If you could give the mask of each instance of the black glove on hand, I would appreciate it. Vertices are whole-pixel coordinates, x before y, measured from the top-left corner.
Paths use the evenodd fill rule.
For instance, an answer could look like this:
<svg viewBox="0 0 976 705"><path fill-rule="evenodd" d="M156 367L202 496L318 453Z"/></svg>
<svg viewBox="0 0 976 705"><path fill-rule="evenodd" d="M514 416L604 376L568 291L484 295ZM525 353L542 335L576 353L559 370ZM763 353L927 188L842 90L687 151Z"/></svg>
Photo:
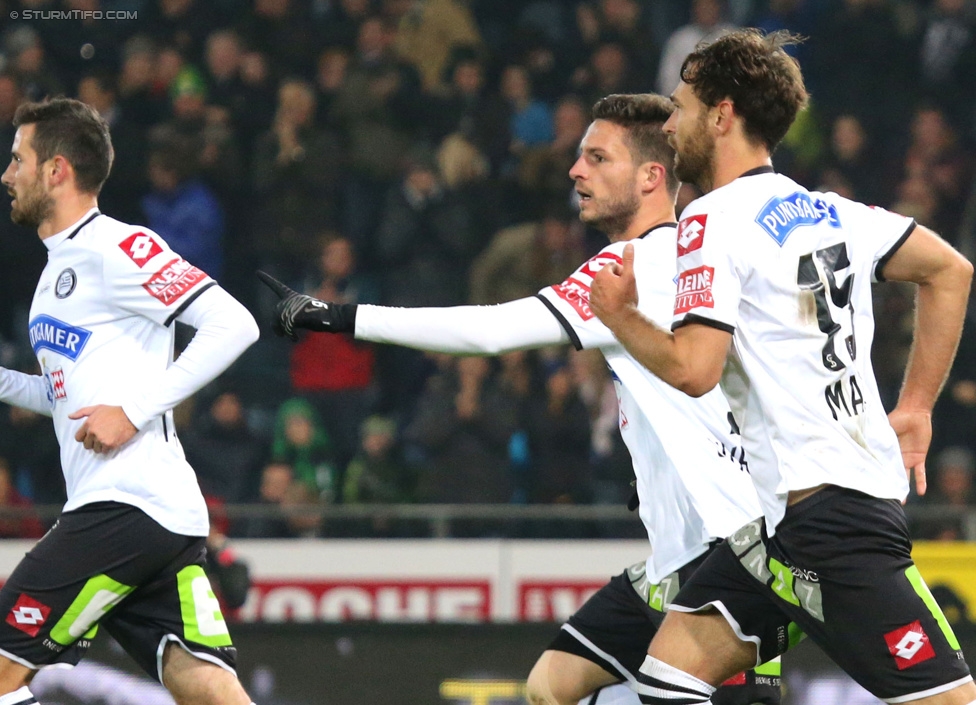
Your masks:
<svg viewBox="0 0 976 705"><path fill-rule="evenodd" d="M324 302L307 295L297 293L281 282L262 271L258 271L257 275L280 299L275 308L276 317L273 322L273 329L278 336L289 336L293 340L297 340L296 329L308 329L313 331L339 333L354 332L357 305Z"/></svg>

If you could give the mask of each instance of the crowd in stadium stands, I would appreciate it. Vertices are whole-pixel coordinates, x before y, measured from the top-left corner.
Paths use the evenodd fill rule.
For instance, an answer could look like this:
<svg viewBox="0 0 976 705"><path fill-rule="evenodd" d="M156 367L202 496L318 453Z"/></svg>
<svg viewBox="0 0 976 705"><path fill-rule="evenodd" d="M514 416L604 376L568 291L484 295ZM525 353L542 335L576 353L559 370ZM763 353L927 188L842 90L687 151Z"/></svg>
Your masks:
<svg viewBox="0 0 976 705"><path fill-rule="evenodd" d="M600 247L603 236L580 225L568 176L594 100L613 92L673 91L683 57L699 42L735 25L791 30L809 37L797 50L814 99L775 156L776 167L801 182L916 217L972 257L976 232L976 1L961 0L0 0L0 155L8 152L15 132L9 123L19 102L59 94L78 97L98 109L111 126L117 159L99 202L104 213L154 229L185 257L212 275L266 323L274 301L253 276L257 268L325 300L407 306L496 303L527 295L560 281ZM361 343L347 336L307 335L295 345L266 331L261 340L221 380L178 409L183 443L207 496L220 503L626 503L632 471L618 435L613 384L599 355L555 349L491 359L459 359ZM976 328L970 324L937 412L930 467L932 495L912 502L976 506ZM0 507L59 502L58 448L49 422L29 412L0 407ZM46 253L33 233L12 224L3 198L0 236L0 365L35 369L26 334L27 309ZM894 402L911 343L912 289L886 286L878 299L874 360L885 403ZM230 524L231 535L296 537L323 531L315 520L261 517ZM36 524L2 521L0 535L36 535ZM60 10L127 12L114 20ZM957 538L958 525L932 528L932 537Z"/></svg>

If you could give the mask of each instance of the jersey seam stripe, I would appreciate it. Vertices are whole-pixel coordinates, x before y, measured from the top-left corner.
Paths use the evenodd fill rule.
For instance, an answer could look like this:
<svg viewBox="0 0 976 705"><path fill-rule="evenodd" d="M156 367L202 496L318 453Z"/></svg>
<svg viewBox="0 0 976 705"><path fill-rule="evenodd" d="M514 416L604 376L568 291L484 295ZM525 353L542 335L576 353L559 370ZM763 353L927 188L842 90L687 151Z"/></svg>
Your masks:
<svg viewBox="0 0 976 705"><path fill-rule="evenodd" d="M666 223L661 223L650 228L636 239L642 239L646 237L656 230L663 228L676 228L679 223L673 222L664 222Z"/></svg>
<svg viewBox="0 0 976 705"><path fill-rule="evenodd" d="M575 330L568 321L548 299L540 294L534 295L540 300L553 315L566 331L575 349L578 351L582 350L583 346Z"/></svg>
<svg viewBox="0 0 976 705"><path fill-rule="evenodd" d="M903 234L889 250L878 261L875 267L875 278L880 282L886 281L882 271L890 260L907 240L914 231L917 226L917 222L913 219Z"/></svg>
<svg viewBox="0 0 976 705"><path fill-rule="evenodd" d="M735 332L735 327L726 323L695 314L689 313L680 321L673 323L671 328L672 332L685 325L694 323L704 325L732 334Z"/></svg>
<svg viewBox="0 0 976 705"><path fill-rule="evenodd" d="M102 214L98 210L88 218L77 227L66 239L70 240L74 238L82 229L90 223L96 218Z"/></svg>
<svg viewBox="0 0 976 705"><path fill-rule="evenodd" d="M175 311L165 320L164 325L165 327L169 327L176 318L194 301L203 293L212 287L217 285L217 281L211 281L194 293Z"/></svg>

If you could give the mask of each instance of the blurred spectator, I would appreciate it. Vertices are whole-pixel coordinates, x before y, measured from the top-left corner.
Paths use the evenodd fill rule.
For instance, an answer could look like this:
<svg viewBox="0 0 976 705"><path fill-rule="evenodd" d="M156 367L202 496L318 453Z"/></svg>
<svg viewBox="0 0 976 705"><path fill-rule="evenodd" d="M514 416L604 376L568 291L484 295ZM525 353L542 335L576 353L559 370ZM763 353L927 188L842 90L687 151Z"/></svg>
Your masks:
<svg viewBox="0 0 976 705"><path fill-rule="evenodd" d="M140 198L148 189L146 162L147 141L144 129L126 116L118 103L116 86L110 73L98 72L83 76L78 85L78 99L96 109L109 125L115 155L109 177L99 194L99 208L108 215L126 222L143 222L142 211L139 205Z"/></svg>
<svg viewBox="0 0 976 705"><path fill-rule="evenodd" d="M276 417L271 456L274 463L287 465L292 469L296 481L304 486L313 498L326 503L337 501L341 481L336 470L331 440L311 404L303 399L294 398L285 402L279 407Z"/></svg>
<svg viewBox="0 0 976 705"><path fill-rule="evenodd" d="M386 191L394 182L400 165L410 146L414 130L420 119L422 100L419 75L413 67L399 60L392 50L393 30L381 16L374 16L364 20L359 29L355 53L347 69L345 80L335 97L332 119L341 127L350 171L343 180L344 209L341 228L354 242L360 254L366 255L371 245L370 241L378 224L377 203L381 202Z"/></svg>
<svg viewBox="0 0 976 705"><path fill-rule="evenodd" d="M587 65L579 68L573 75L572 86L582 97L585 102L591 105L604 96L620 93L629 93L638 89L642 83L633 74L630 59L622 45L615 41L602 41L594 50Z"/></svg>
<svg viewBox="0 0 976 705"><path fill-rule="evenodd" d="M315 84L317 99L317 107L316 124L320 127L336 129L340 126L335 114L335 104L341 90L345 83L351 57L350 52L344 47L338 46L327 48L321 52L316 63Z"/></svg>
<svg viewBox="0 0 976 705"><path fill-rule="evenodd" d="M569 206L556 203L549 206L540 220L506 228L498 232L470 267L470 304L494 304L534 295L544 287L560 282L573 272L586 257L582 247L577 216Z"/></svg>
<svg viewBox="0 0 976 705"><path fill-rule="evenodd" d="M396 49L399 55L417 67L425 90L431 90L440 84L445 74L445 68L452 51L456 46L478 46L482 41L473 17L465 4L456 0L408 0L409 10L402 16L397 30Z"/></svg>
<svg viewBox="0 0 976 705"><path fill-rule="evenodd" d="M404 441L412 444L427 455L418 479L417 501L441 503L505 503L512 498L512 484L508 469L508 443L518 424L518 405L514 397L497 384L489 361L481 356L446 360L444 370L431 377L418 403L416 415L405 429L403 435Z"/></svg>
<svg viewBox="0 0 976 705"><path fill-rule="evenodd" d="M346 504L387 503L404 503L414 501L415 481L412 472L398 457L396 447L397 440L396 425L392 419L380 416L371 416L363 422L361 432L361 449L349 464L346 471L343 497Z"/></svg>
<svg viewBox="0 0 976 705"><path fill-rule="evenodd" d="M15 539L40 538L44 533L45 527L36 515L28 511L32 507L31 502L18 493L14 485L9 461L4 457L0 456L0 539ZM6 511L11 509L14 513L8 515Z"/></svg>
<svg viewBox="0 0 976 705"><path fill-rule="evenodd" d="M686 56L691 53L700 42L712 40L722 33L734 27L725 20L725 0L691 0L691 22L675 30L669 37L663 48L656 81L657 91L666 96L672 93L680 81L680 68Z"/></svg>
<svg viewBox="0 0 976 705"><path fill-rule="evenodd" d="M817 96L818 103L827 121L841 114L852 114L858 117L869 135L896 135L908 119L908 113L917 85L918 66L917 55L898 18L896 4L885 0L843 0L839 8L822 14L823 19L816 29L810 44L811 60L806 68L812 82L818 87Z"/></svg>
<svg viewBox="0 0 976 705"><path fill-rule="evenodd" d="M139 16L140 28L161 43L175 47L182 55L195 62L202 58L204 42L208 34L221 24L222 19L219 13L219 4L205 0L150 0Z"/></svg>
<svg viewBox="0 0 976 705"><path fill-rule="evenodd" d="M966 448L956 446L947 448L936 457L934 477L930 481L930 487L924 498L927 504L940 507L969 508L976 506L976 490L973 483L973 475L976 464L973 452ZM944 541L954 541L963 538L959 518L947 518L943 521L936 522L933 526L926 527L921 533L924 537Z"/></svg>
<svg viewBox="0 0 976 705"><path fill-rule="evenodd" d="M22 25L4 35L4 52L8 58L9 68L17 80L26 100L37 101L62 94L64 89L56 71L47 62L44 46L38 33L29 26Z"/></svg>
<svg viewBox="0 0 976 705"><path fill-rule="evenodd" d="M380 267L383 304L395 306L443 306L464 303L466 295L466 272L474 255L480 247L470 215L456 195L445 190L440 178L434 156L428 150L416 149L410 156L404 179L387 193L376 238L375 256Z"/></svg>
<svg viewBox="0 0 976 705"><path fill-rule="evenodd" d="M576 96L566 96L559 101L554 112L554 138L550 144L528 149L521 160L519 182L536 214L545 203L557 201L568 203L573 192L572 182L567 173L576 161L578 148L589 121L589 109Z"/></svg>
<svg viewBox="0 0 976 705"><path fill-rule="evenodd" d="M372 344L356 341L352 335L332 335L308 334L291 348L290 374L293 391L310 401L315 407L333 442L337 467L346 467L358 449L361 424L368 414L374 395L374 353ZM316 276L307 290L321 300L342 303L377 303L379 296L373 280L357 271L355 255L349 239L334 235L325 240L321 246Z"/></svg>
<svg viewBox="0 0 976 705"><path fill-rule="evenodd" d="M501 95L509 103L510 111L509 129L511 136L511 142L509 148L512 163L516 166L526 148L549 143L553 137L552 112L545 103L534 98L530 78L527 70L522 65L512 64L503 70L501 82ZM514 166L506 170L514 170Z"/></svg>
<svg viewBox="0 0 976 705"><path fill-rule="evenodd" d="M207 118L210 123L231 126L234 132L240 139L242 154L249 157L256 136L266 128L273 114L271 106L262 100L270 96L265 90L256 92L246 84L242 76L245 54L238 35L233 30L219 29L207 36L205 54L207 77Z"/></svg>
<svg viewBox="0 0 976 705"><path fill-rule="evenodd" d="M860 121L854 115L840 115L833 121L827 153L824 158L817 178L819 190L833 191L851 199L874 205L890 203L890 186L887 182L891 171L882 161L883 157L876 152Z"/></svg>
<svg viewBox="0 0 976 705"><path fill-rule="evenodd" d="M591 502L590 490L592 484L589 472L590 428L589 413L577 389L570 369L563 359L552 361L547 367L545 377L545 394L533 396L528 403L527 428L532 457L532 474L530 479L528 497L531 503L550 503L573 504Z"/></svg>
<svg viewBox="0 0 976 705"><path fill-rule="evenodd" d="M956 357L944 390L937 402L933 416L933 439L930 453L937 453L941 449L952 446L963 446L976 454L976 328L971 316L966 321Z"/></svg>
<svg viewBox="0 0 976 705"><path fill-rule="evenodd" d="M315 127L315 92L309 83L298 80L288 80L279 87L277 108L273 128L258 139L253 160L253 181L256 199L253 225L257 251L263 263L272 263L288 279L293 280L302 274L308 262L318 255L315 234L333 223L335 212L335 189L341 165L336 156L340 148L336 136Z"/></svg>
<svg viewBox="0 0 976 705"><path fill-rule="evenodd" d="M257 515L239 522L234 528L233 535L238 537L279 539L314 535L319 525L318 517L300 512L299 507L315 502L314 492L304 483L295 478L291 465L281 462L272 462L263 468L259 490L258 507L264 511ZM279 510L274 513L267 510Z"/></svg>
<svg viewBox="0 0 976 705"><path fill-rule="evenodd" d="M163 95L154 90L154 80L156 73L156 49L154 43L145 36L137 35L126 42L122 51L122 63L118 79L118 101L120 109L126 120L143 129L147 129L161 120L166 112L167 104Z"/></svg>
<svg viewBox="0 0 976 705"><path fill-rule="evenodd" d="M972 150L961 139L943 110L933 105L920 105L916 110L911 125L911 143L905 156L905 177L923 179L933 187L937 200L934 218L926 223L937 230L950 243L957 244L959 236L958 228L973 175L974 157Z"/></svg>
<svg viewBox="0 0 976 705"><path fill-rule="evenodd" d="M339 0L334 2L313 4L313 10L316 14L316 33L320 40L320 46L350 48L354 46L361 23L369 16L373 4L372 0Z"/></svg>
<svg viewBox="0 0 976 705"><path fill-rule="evenodd" d="M957 120L964 121L972 131L976 126L976 52L976 29L972 20L972 4L964 0L934 0L928 9L920 40L919 65L922 92L928 99L948 101L950 111Z"/></svg>
<svg viewBox="0 0 976 705"><path fill-rule="evenodd" d="M624 48L628 57L633 63L634 73L641 85L648 86L653 78L657 76L661 50L660 44L656 41L652 27L643 16L641 3L636 0L599 0L600 33L603 38L614 41Z"/></svg>
<svg viewBox="0 0 976 705"><path fill-rule="evenodd" d="M253 0L252 10L238 15L237 29L249 47L270 57L280 75L294 75L307 76L311 74L316 46L315 28L307 12L308 3L297 0Z"/></svg>
<svg viewBox="0 0 976 705"><path fill-rule="evenodd" d="M48 505L63 504L66 500L65 486L60 461L60 453L53 427L49 418L20 407L7 407L7 412L0 421L0 457L5 458L18 493L38 505Z"/></svg>
<svg viewBox="0 0 976 705"><path fill-rule="evenodd" d="M146 224L161 236L181 256L219 281L222 279L224 266L223 244L224 230L224 214L220 204L212 191L196 174L194 145L184 137L175 135L162 138L151 146L148 162L148 174L152 191L141 200Z"/></svg>
<svg viewBox="0 0 976 705"><path fill-rule="evenodd" d="M0 337L21 342L28 351L27 338L27 316L38 278L46 263L47 250L29 230L13 223L10 218L10 198L0 200L0 251L3 255L0 259L0 296L4 302L0 309ZM13 115L23 96L14 76L8 73L0 73L0 153L9 156L16 130L12 124Z"/></svg>
<svg viewBox="0 0 976 705"><path fill-rule="evenodd" d="M254 434L248 426L242 401L235 391L223 391L215 397L203 417L196 420L180 437L188 461L195 471L203 494L207 497L233 504L248 501L254 497L266 453L266 441Z"/></svg>
<svg viewBox="0 0 976 705"><path fill-rule="evenodd" d="M509 108L502 98L489 92L486 87L485 64L476 51L468 47L460 47L453 52L452 59L447 68L445 84L435 93L434 110L430 120L434 125L432 138L435 142L450 134L459 132L490 160L493 173L498 173L509 152L511 137L509 131Z"/></svg>

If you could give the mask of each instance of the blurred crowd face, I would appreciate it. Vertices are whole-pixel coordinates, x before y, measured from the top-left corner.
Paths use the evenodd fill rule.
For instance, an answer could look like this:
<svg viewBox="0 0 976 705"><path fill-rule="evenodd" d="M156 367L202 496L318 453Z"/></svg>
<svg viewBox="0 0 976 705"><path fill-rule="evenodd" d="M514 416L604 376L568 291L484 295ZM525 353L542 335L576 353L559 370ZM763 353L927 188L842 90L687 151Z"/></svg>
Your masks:
<svg viewBox="0 0 976 705"><path fill-rule="evenodd" d="M865 134L860 122L854 116L841 116L836 119L833 126L831 142L834 152L838 158L844 161L850 161L856 158L861 152L865 144Z"/></svg>
<svg viewBox="0 0 976 705"><path fill-rule="evenodd" d="M92 77L85 77L79 82L78 91L78 99L95 109L104 116L114 105L114 95L112 91L103 89L99 81Z"/></svg>
<svg viewBox="0 0 976 705"><path fill-rule="evenodd" d="M314 435L314 428L310 420L306 417L300 414L293 414L286 419L285 428L285 436L289 442L298 447L307 447L311 445Z"/></svg>
<svg viewBox="0 0 976 705"><path fill-rule="evenodd" d="M282 463L275 463L264 467L260 488L260 495L265 501L273 503L282 503L288 495L293 476L291 467Z"/></svg>
<svg viewBox="0 0 976 705"><path fill-rule="evenodd" d="M640 207L640 198L637 182L637 168L626 145L626 128L605 120L595 120L587 130L581 144L581 154L568 174L574 179L576 192L579 198L580 220L609 235L612 240L627 229Z"/></svg>
<svg viewBox="0 0 976 705"><path fill-rule="evenodd" d="M385 56L390 42L390 38L381 18L373 17L366 20L360 25L357 40L357 53L361 59L367 62L380 60Z"/></svg>
<svg viewBox="0 0 976 705"><path fill-rule="evenodd" d="M20 92L14 79L8 75L0 75L0 121L4 124L9 124L12 120L15 112L20 102L21 98Z"/></svg>
<svg viewBox="0 0 976 705"><path fill-rule="evenodd" d="M278 114L279 119L293 126L305 126L311 124L315 113L316 101L314 93L309 86L302 82L293 81L284 83L279 90L278 99L279 103Z"/></svg>
<svg viewBox="0 0 976 705"><path fill-rule="evenodd" d="M573 100L564 100L557 105L554 115L554 128L555 142L561 144L571 144L575 149L587 128L587 117L581 104Z"/></svg>
<svg viewBox="0 0 976 705"><path fill-rule="evenodd" d="M509 101L516 104L522 104L530 100L531 96L531 88L528 73L525 68L519 65L510 65L504 70L501 80L501 93L504 98Z"/></svg>
<svg viewBox="0 0 976 705"><path fill-rule="evenodd" d="M317 64L316 81L318 88L323 91L332 92L339 90L344 83L349 61L349 54L344 49L330 49L323 52L320 56Z"/></svg>
<svg viewBox="0 0 976 705"><path fill-rule="evenodd" d="M483 74L481 66L477 62L471 61L463 61L456 66L453 73L452 80L454 86L461 95L470 96L475 96L479 94L483 84Z"/></svg>
<svg viewBox="0 0 976 705"><path fill-rule="evenodd" d="M211 414L215 421L221 426L227 428L237 427L243 423L244 419L243 407L239 398L236 394L229 392L225 392L217 397L213 403L211 409Z"/></svg>
<svg viewBox="0 0 976 705"><path fill-rule="evenodd" d="M346 238L336 238L326 243L323 249L320 262L323 274L330 279L345 279L352 275L355 267L355 258L351 243Z"/></svg>
<svg viewBox="0 0 976 705"><path fill-rule="evenodd" d="M241 48L236 36L230 32L216 32L208 38L206 52L206 61L209 73L217 80L227 80L233 78L237 73L240 67L242 56Z"/></svg>

